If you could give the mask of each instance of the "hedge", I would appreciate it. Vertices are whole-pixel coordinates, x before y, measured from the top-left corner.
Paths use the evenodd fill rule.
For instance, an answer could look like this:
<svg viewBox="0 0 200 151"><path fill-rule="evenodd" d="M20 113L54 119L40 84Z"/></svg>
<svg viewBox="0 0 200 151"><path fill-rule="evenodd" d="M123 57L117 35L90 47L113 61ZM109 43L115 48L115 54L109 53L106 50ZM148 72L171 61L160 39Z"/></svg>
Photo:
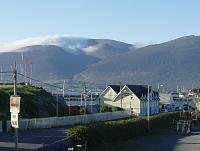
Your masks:
<svg viewBox="0 0 200 151"><path fill-rule="evenodd" d="M74 127L69 129L69 134L68 132L69 137L76 141L87 141L89 146L91 146L96 145L101 143L105 144L106 143L121 140L125 140L148 133L148 125L147 118L132 118L128 119L115 121L110 121L106 122L87 125L83 125ZM151 130L156 130L169 128L171 126L172 122L173 119L177 119L179 115L180 114L176 112L174 113L164 113L150 117L150 126Z"/></svg>

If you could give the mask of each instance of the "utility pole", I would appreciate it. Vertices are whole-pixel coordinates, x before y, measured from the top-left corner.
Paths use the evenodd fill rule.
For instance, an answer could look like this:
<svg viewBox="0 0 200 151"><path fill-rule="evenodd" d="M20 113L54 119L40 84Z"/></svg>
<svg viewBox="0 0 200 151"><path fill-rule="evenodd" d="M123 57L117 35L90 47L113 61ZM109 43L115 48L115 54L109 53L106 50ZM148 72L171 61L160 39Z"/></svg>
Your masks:
<svg viewBox="0 0 200 151"><path fill-rule="evenodd" d="M121 109L122 107L122 94L121 89L122 91L122 85L120 81L120 97Z"/></svg>
<svg viewBox="0 0 200 151"><path fill-rule="evenodd" d="M147 107L147 114L148 126L148 130L150 130L150 117L149 119L150 113L150 102L149 98L150 100L149 95L149 90L150 92L149 88L149 84L148 86L148 91L147 98L148 102Z"/></svg>
<svg viewBox="0 0 200 151"><path fill-rule="evenodd" d="M81 95L81 108L83 106L82 99L82 91L80 95Z"/></svg>
<svg viewBox="0 0 200 151"><path fill-rule="evenodd" d="M93 110L93 106L92 99L93 99L92 94L92 90L91 93L91 115Z"/></svg>
<svg viewBox="0 0 200 151"><path fill-rule="evenodd" d="M32 78L33 70L33 66L31 62L30 71L30 78L31 76L30 81L31 86L32 84Z"/></svg>
<svg viewBox="0 0 200 151"><path fill-rule="evenodd" d="M57 90L56 101L56 115L58 118L58 92Z"/></svg>
<svg viewBox="0 0 200 151"><path fill-rule="evenodd" d="M24 75L25 79L25 83L27 83L27 65L25 63L25 77Z"/></svg>
<svg viewBox="0 0 200 151"><path fill-rule="evenodd" d="M63 100L65 96L65 79L63 82Z"/></svg>
<svg viewBox="0 0 200 151"><path fill-rule="evenodd" d="M2 74L3 70L2 64L1 66L1 82L3 79L3 74L2 76L3 72Z"/></svg>
<svg viewBox="0 0 200 151"><path fill-rule="evenodd" d="M16 62L15 63L15 67L13 73L14 87L14 96L18 95L17 94L16 88L17 82L17 75ZM18 151L18 128L15 128L15 134L16 140L15 145L16 151Z"/></svg>
<svg viewBox="0 0 200 151"><path fill-rule="evenodd" d="M86 82L83 83L84 89L84 96L85 106L85 110L87 106L87 101L86 97L87 89Z"/></svg>
<svg viewBox="0 0 200 151"><path fill-rule="evenodd" d="M69 117L71 114L71 112L70 105L71 107L70 103L71 105L70 98L70 94L69 96L68 101L69 111L68 109L69 113Z"/></svg>

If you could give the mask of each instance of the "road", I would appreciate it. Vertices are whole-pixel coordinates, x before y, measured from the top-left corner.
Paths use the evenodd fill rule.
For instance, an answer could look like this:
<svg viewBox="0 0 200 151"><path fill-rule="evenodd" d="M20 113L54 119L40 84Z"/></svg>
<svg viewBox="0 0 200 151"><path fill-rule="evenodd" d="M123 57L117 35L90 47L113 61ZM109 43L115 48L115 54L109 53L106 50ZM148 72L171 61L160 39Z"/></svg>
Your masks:
<svg viewBox="0 0 200 151"><path fill-rule="evenodd" d="M130 140L129 144L134 144L132 148L133 149L126 149L126 151L200 151L200 125L199 125L195 127L191 135L178 135L174 132L170 131L167 133L160 135L152 135L141 138ZM125 151L124 149L123 151Z"/></svg>
<svg viewBox="0 0 200 151"><path fill-rule="evenodd" d="M45 129L35 130L29 131L19 132L19 151L29 151L36 148L44 146L42 145L45 144L50 144L56 141L66 138L66 132L69 127L61 127L63 128L59 128ZM15 135L11 133L0 133L0 151L12 151L16 150L14 149L15 143L14 145L15 139Z"/></svg>
<svg viewBox="0 0 200 151"><path fill-rule="evenodd" d="M200 125L197 125L194 129L191 135L178 135L174 132L170 131L161 135L162 134L156 135L151 135L131 140L130 139L128 144L132 144L131 145L132 148L126 148L119 151L199 151L200 149ZM42 147L44 143L45 144L50 144L56 141L66 138L66 134L67 130L70 127L66 127L62 128L44 129L39 130L35 130L29 131L19 132L19 151L29 151L39 147ZM14 145L15 139L14 134L6 134L0 133L0 151L14 151Z"/></svg>

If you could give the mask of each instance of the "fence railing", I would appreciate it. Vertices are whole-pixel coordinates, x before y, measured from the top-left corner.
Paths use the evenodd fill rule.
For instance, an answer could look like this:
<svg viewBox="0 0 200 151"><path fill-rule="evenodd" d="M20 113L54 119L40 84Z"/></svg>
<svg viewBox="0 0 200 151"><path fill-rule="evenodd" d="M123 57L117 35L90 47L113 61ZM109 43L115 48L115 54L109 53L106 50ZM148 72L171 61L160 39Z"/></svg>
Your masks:
<svg viewBox="0 0 200 151"><path fill-rule="evenodd" d="M0 133L3 132L2 125L2 121L0 121Z"/></svg>
<svg viewBox="0 0 200 151"><path fill-rule="evenodd" d="M93 114L79 115L74 116L56 117L42 118L26 119L20 119L19 124L19 130L27 130L36 129L47 128L51 128L61 126L73 125L78 124L85 124L89 123L105 121L118 119L130 117L131 116L130 111L125 111L110 112ZM10 121L7 121L7 130L11 130Z"/></svg>

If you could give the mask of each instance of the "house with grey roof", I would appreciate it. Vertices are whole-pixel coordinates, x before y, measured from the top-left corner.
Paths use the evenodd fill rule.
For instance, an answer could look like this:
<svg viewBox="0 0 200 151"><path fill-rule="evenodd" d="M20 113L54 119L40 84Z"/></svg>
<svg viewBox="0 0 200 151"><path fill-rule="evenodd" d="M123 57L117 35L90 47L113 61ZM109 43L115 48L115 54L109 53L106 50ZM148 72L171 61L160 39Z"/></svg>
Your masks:
<svg viewBox="0 0 200 151"><path fill-rule="evenodd" d="M151 86L148 91L148 86L146 85L109 85L102 93L98 98L101 105L101 106L118 107L129 110L132 112L130 113L140 116L146 116L148 111L148 93L149 91L149 111L150 115L155 114L157 114L159 111L159 96L158 92L152 90Z"/></svg>

